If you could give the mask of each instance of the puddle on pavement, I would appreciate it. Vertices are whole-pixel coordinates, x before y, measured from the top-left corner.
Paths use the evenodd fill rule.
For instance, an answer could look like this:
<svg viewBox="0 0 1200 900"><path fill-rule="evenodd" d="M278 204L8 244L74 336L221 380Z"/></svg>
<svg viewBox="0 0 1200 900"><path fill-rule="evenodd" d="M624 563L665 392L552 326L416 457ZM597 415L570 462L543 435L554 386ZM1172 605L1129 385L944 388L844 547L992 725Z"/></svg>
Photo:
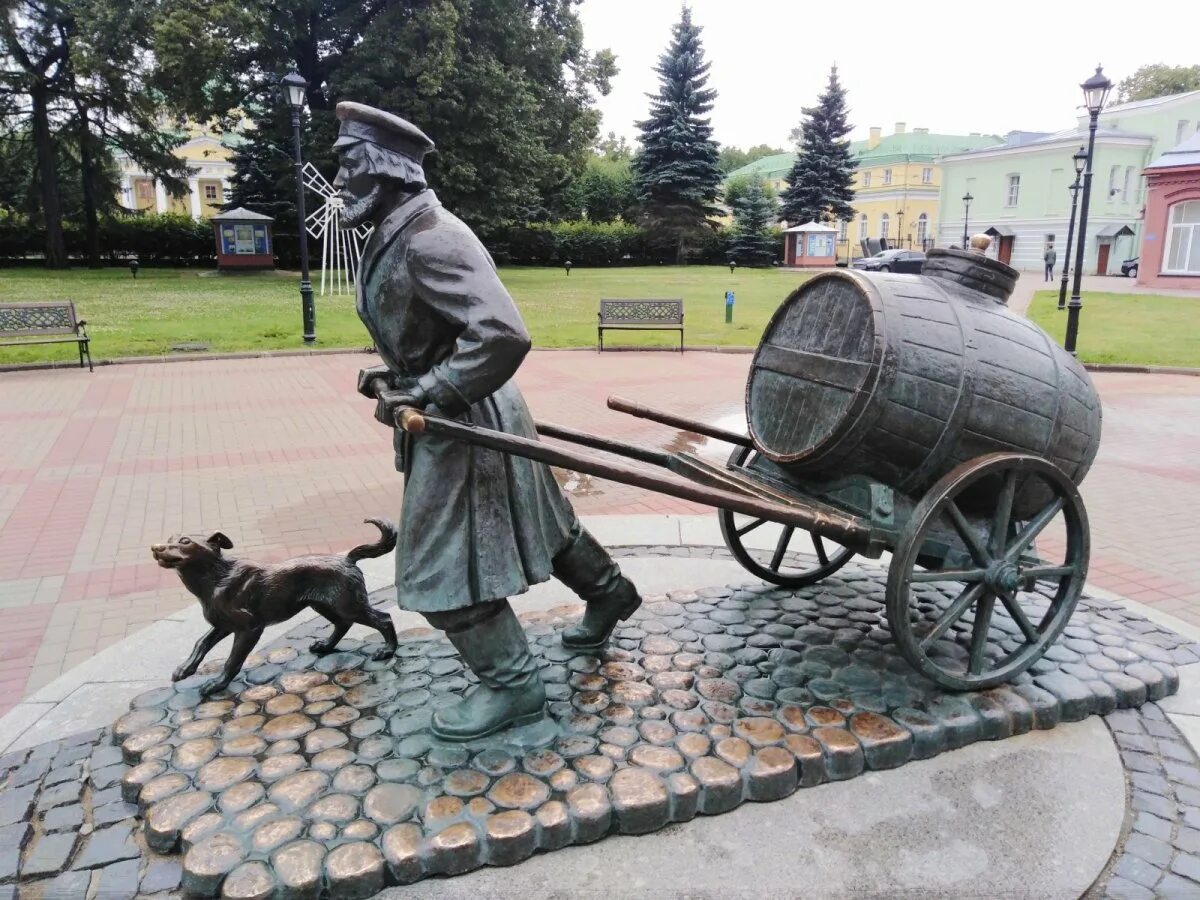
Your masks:
<svg viewBox="0 0 1200 900"><path fill-rule="evenodd" d="M601 496L605 493L597 483L593 476L572 471L552 467L552 471L556 480L563 492L570 496L582 497Z"/></svg>

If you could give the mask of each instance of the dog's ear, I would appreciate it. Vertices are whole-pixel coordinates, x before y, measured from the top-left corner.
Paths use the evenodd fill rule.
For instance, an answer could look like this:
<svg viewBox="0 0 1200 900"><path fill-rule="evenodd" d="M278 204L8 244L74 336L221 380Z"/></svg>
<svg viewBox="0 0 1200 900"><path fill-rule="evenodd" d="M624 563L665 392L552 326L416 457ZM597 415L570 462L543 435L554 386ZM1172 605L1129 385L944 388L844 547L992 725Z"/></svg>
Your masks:
<svg viewBox="0 0 1200 900"><path fill-rule="evenodd" d="M207 543L214 548L227 549L232 549L233 543L223 532L216 531L207 539Z"/></svg>

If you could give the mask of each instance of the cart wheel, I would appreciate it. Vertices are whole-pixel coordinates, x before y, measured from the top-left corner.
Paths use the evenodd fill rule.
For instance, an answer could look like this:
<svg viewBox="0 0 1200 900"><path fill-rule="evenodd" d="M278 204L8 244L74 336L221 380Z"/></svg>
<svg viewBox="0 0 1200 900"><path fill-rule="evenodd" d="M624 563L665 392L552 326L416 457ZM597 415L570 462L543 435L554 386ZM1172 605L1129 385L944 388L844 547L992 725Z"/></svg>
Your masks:
<svg viewBox="0 0 1200 900"><path fill-rule="evenodd" d="M854 556L855 552L827 538L801 530L810 540L815 564L795 567L785 563L785 557L791 547L796 528L747 515L737 514L723 509L718 512L720 525L726 545L737 561L751 573L773 584L791 588L803 587L817 582L839 570ZM761 562L743 543L742 536L764 527L769 529L770 537L776 538L769 562ZM738 447L731 455L727 463L729 467L742 467L752 462L757 455L751 447ZM762 550L757 552L764 557L768 551Z"/></svg>
<svg viewBox="0 0 1200 900"><path fill-rule="evenodd" d="M998 453L967 461L946 475L923 496L902 533L889 570L886 597L889 624L902 654L915 668L940 685L954 690L983 689L1005 682L1035 663L1058 637L1074 610L1087 575L1090 539L1086 512L1076 487L1055 465L1031 455ZM953 529L970 555L972 565L956 570L916 571L918 556L930 532L938 525ZM957 582L962 587L956 597L933 614L937 618L923 618L915 609L912 585ZM970 490L977 504L980 494L989 495L990 518L966 518L956 499ZM1014 499L1032 498L1042 507L1023 521L1013 520ZM1036 557L1033 542L1041 535L1045 559ZM993 616L1001 608L1008 616Z"/></svg>

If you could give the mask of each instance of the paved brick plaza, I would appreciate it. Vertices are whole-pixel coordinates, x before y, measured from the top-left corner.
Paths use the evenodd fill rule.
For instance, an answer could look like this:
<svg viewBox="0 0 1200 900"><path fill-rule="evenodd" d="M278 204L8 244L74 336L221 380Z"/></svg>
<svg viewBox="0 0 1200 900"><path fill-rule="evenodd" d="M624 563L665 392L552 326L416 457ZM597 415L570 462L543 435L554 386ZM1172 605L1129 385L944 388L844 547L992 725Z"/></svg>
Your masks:
<svg viewBox="0 0 1200 900"><path fill-rule="evenodd" d="M0 713L92 654L191 601L172 574L154 566L147 546L175 531L224 530L242 554L267 561L305 552L340 551L374 534L361 517L398 514L401 483L393 468L386 430L372 420L372 406L353 392L355 372L377 358L363 354L102 367L94 374L69 370L0 374ZM1200 562L1196 552L1200 532L1194 513L1200 506L1200 379L1182 376L1102 374L1095 377L1105 404L1105 435L1098 464L1083 488L1093 528L1092 582L1200 624ZM744 354L541 352L532 353L519 379L536 417L655 446L686 450L697 446L686 435L607 411L603 401L611 392L710 421L739 417L749 356ZM695 513L701 507L610 483L563 476L581 514Z"/></svg>

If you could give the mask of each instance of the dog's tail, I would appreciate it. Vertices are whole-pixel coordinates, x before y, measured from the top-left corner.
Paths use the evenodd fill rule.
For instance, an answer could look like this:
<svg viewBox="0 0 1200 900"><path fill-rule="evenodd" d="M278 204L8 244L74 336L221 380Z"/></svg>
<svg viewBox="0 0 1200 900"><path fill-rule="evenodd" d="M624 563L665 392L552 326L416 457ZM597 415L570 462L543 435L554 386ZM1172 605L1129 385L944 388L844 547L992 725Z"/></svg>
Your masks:
<svg viewBox="0 0 1200 900"><path fill-rule="evenodd" d="M389 521L375 518L368 518L363 521L375 525L381 532L380 540L374 543L360 545L347 552L347 558L352 563L356 563L359 559L380 557L390 552L395 548L397 541L397 527Z"/></svg>

